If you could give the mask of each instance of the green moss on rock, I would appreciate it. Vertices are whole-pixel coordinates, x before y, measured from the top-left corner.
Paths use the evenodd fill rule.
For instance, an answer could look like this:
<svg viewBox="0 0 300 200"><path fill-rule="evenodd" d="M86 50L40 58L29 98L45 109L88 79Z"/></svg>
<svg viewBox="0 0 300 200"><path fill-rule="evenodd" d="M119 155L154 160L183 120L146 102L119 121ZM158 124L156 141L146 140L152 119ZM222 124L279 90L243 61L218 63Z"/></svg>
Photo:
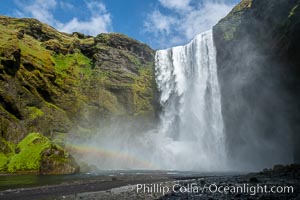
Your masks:
<svg viewBox="0 0 300 200"><path fill-rule="evenodd" d="M0 154L0 172L3 172L7 170L7 165L9 161L9 160L6 155L7 154L1 153Z"/></svg>
<svg viewBox="0 0 300 200"><path fill-rule="evenodd" d="M53 56L55 63L55 67L56 73L57 73L63 76L72 75L75 77L80 78L80 76L84 75L86 79L87 78L89 77L91 73L91 60L82 54L77 52L78 53L64 55L60 54L56 55Z"/></svg>
<svg viewBox="0 0 300 200"><path fill-rule="evenodd" d="M5 169L5 162L7 165L7 171L10 173L30 173L34 172L39 173L52 174L75 173L78 169L78 168L73 161L69 156L62 148L57 145L52 143L48 138L38 133L29 133L16 147L15 154L10 158L8 163L8 159L5 159L5 155L2 155L2 160L1 162L3 166L2 168ZM69 166L65 169L61 168L55 169L56 166Z"/></svg>
<svg viewBox="0 0 300 200"><path fill-rule="evenodd" d="M8 165L8 172L25 171L27 170L38 171L40 170L40 164L42 157L42 152L47 149L51 147L51 143L48 138L45 137L37 133L29 133L17 146L17 150L16 154L12 157L9 164Z"/></svg>
<svg viewBox="0 0 300 200"><path fill-rule="evenodd" d="M30 119L33 120L44 115L44 112L38 108L37 107L29 106L28 105L28 109L30 113L29 116Z"/></svg>

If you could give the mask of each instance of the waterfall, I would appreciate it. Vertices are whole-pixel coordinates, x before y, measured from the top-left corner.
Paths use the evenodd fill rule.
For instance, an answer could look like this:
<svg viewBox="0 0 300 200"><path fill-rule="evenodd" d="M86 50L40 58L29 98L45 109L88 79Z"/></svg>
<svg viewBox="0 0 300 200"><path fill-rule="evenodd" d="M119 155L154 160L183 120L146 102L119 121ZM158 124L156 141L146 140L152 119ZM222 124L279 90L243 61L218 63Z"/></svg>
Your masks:
<svg viewBox="0 0 300 200"><path fill-rule="evenodd" d="M77 138L69 139L68 143L78 149L79 153L76 158L100 169L118 170L123 169L132 170L136 169L157 170L208 171L220 171L226 169L226 157L224 141L223 122L221 112L220 92L217 75L216 54L213 41L212 32L208 31L197 36L188 44L184 46L180 46L164 50L160 50L156 52L156 61L155 72L158 88L161 94L160 98L160 102L162 109L160 124L153 130L141 132L135 132L130 124L126 124L114 123L107 127L102 127L102 131L90 138L83 141L77 140Z"/></svg>
<svg viewBox="0 0 300 200"><path fill-rule="evenodd" d="M213 169L217 170L224 169L226 158L223 125L223 121L221 113L221 99L217 73L216 52L214 45L212 31L208 31L198 35L188 44L184 46L179 46L164 50L160 50L156 52L155 62L156 80L160 94L160 103L162 107L160 133L160 138L168 138L167 144L161 144L168 154L167 156L173 157L173 167L176 169L185 169L202 170ZM167 159L169 163L172 160Z"/></svg>

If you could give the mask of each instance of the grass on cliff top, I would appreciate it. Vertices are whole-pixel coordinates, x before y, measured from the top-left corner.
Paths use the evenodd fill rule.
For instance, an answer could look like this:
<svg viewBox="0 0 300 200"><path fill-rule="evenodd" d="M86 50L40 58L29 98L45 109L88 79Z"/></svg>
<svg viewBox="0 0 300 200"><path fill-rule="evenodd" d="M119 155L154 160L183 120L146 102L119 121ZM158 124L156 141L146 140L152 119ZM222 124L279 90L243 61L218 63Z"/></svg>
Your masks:
<svg viewBox="0 0 300 200"><path fill-rule="evenodd" d="M45 48L41 46L42 43L25 34L23 38L18 40L17 36L18 30L9 28L0 24L0 52L6 53L7 52L12 48L21 50L22 60L30 63L41 70L45 71L49 70L53 67L53 63L51 57L50 51L46 50Z"/></svg>
<svg viewBox="0 0 300 200"><path fill-rule="evenodd" d="M19 46L21 50L22 56L23 56L28 59L31 63L35 63L34 62L38 65L43 65L43 67L47 67L46 68L53 65L50 52L45 49L41 46L41 42L35 40L29 36L25 35L24 38L25 39L19 40Z"/></svg>
<svg viewBox="0 0 300 200"><path fill-rule="evenodd" d="M13 156L8 164L8 172L24 171L28 170L33 171L38 171L40 168L40 164L42 157L42 152L48 148L50 148L52 144L50 140L47 138L38 133L29 133L17 146L18 151L21 151Z"/></svg>
<svg viewBox="0 0 300 200"><path fill-rule="evenodd" d="M236 5L232 11L233 12L238 12L242 11L247 8L250 8L252 5L252 0L242 0L237 6Z"/></svg>
<svg viewBox="0 0 300 200"><path fill-rule="evenodd" d="M220 21L222 25L222 26L219 25L223 33L223 38L224 36L225 41L229 41L233 39L235 35L237 29L236 28L241 22L241 17L246 8L247 9L251 8L252 4L252 0L242 0L238 5L234 7L230 13L224 18ZM231 24L228 24L229 23Z"/></svg>
<svg viewBox="0 0 300 200"><path fill-rule="evenodd" d="M11 39L12 41L12 35L15 35L16 33L16 31L14 30L6 29L8 28L0 24L0 49L6 46L8 45L6 44L8 44Z"/></svg>

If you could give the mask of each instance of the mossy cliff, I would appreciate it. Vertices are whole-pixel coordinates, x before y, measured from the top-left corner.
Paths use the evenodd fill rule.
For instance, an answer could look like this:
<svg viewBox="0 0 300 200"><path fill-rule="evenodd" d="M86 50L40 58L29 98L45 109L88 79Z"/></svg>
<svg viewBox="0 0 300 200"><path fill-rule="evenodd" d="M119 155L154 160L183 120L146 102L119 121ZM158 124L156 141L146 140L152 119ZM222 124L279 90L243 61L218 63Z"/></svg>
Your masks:
<svg viewBox="0 0 300 200"><path fill-rule="evenodd" d="M288 162L293 154L295 163L300 161L300 143L299 139L300 127L300 100L300 0L242 0L231 12L214 27L214 35L217 51L217 59L219 70L219 79L221 87L224 121L230 155L235 159L247 160L244 165L251 165L251 163L261 163L265 166L270 161L277 162L284 161Z"/></svg>
<svg viewBox="0 0 300 200"><path fill-rule="evenodd" d="M155 83L153 74L154 52L148 46L121 34L101 34L95 37L87 36L80 33L69 34L58 32L53 28L34 19L18 19L1 16L0 21L0 137L2 142L6 144L5 151L1 151L0 164L0 171L9 172L29 170L37 170L37 165L33 160L27 165L21 158L27 151L23 143L29 133L36 132L40 133L43 141L49 138L63 137L66 133L83 135L92 132L97 129L100 121L110 123L111 119L119 118L125 120L133 121L144 129L150 126L155 120L157 107L155 102L156 96ZM33 145L29 148L36 147L35 151L41 156L50 143L46 142L40 145ZM47 163L50 168L56 164L50 160L39 160L41 165ZM62 169L60 173L69 173ZM20 153L15 149L20 146ZM48 150L50 158L52 150ZM70 173L75 172L70 167ZM11 161L5 165L7 159ZM67 163L71 160L65 159ZM20 167L23 164L25 168Z"/></svg>
<svg viewBox="0 0 300 200"><path fill-rule="evenodd" d="M29 173L52 174L56 174L73 173L78 172L79 169L76 164L74 160L63 148L52 142L46 137L38 133L30 133L21 141L16 145L10 142L6 142L3 138L1 139L2 147L0 151L0 171L4 172L15 173L13 172L22 173Z"/></svg>

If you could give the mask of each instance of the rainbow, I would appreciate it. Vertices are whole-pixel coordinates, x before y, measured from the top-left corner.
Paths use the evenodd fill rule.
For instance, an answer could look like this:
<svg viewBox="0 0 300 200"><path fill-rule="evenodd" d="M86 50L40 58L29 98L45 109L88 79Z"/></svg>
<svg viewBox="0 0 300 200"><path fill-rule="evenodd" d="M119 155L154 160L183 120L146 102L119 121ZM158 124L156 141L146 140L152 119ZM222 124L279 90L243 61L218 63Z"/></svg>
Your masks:
<svg viewBox="0 0 300 200"><path fill-rule="evenodd" d="M90 155L96 157L94 158L105 159L112 159L112 158L121 162L131 163L131 165L136 166L137 166L141 169L152 170L156 170L160 169L159 165L153 163L145 159L145 158L134 155L135 156L119 151L117 151L113 149L109 149L99 146L95 146L80 144L66 144L65 149L66 147L66 150L72 153L76 153L78 155L83 155L81 156Z"/></svg>

